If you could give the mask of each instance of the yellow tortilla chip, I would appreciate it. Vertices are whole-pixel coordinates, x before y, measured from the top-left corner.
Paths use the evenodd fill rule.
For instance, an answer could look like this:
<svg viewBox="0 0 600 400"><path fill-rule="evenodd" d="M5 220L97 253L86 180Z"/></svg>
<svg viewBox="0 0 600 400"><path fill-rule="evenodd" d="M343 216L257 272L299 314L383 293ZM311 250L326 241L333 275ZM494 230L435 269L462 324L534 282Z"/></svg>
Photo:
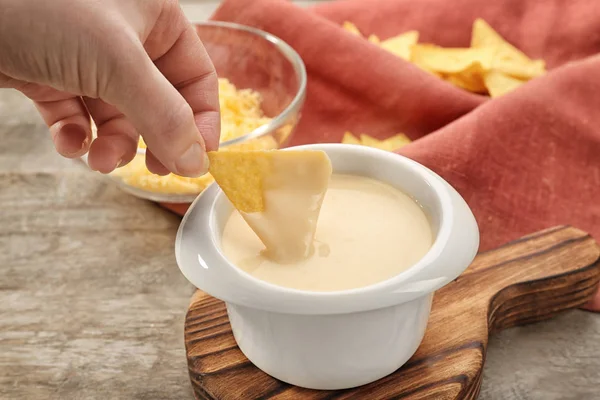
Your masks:
<svg viewBox="0 0 600 400"><path fill-rule="evenodd" d="M381 146L381 141L377 139L365 134L361 134L360 136L360 140L361 144L367 146L371 147L378 148Z"/></svg>
<svg viewBox="0 0 600 400"><path fill-rule="evenodd" d="M463 71L445 76L444 79L453 84L459 87L474 93L486 93L487 91L483 78L485 71L479 62L476 62Z"/></svg>
<svg viewBox="0 0 600 400"><path fill-rule="evenodd" d="M209 171L210 173L237 210L248 212L259 212L264 210L263 186L262 186L264 175L271 173L271 161L268 152L254 151L234 151L226 151L208 152L209 162L210 160Z"/></svg>
<svg viewBox="0 0 600 400"><path fill-rule="evenodd" d="M345 21L342 26L344 29L353 34L358 36L362 36L361 32L360 31L357 27L357 26L352 23L348 21Z"/></svg>
<svg viewBox="0 0 600 400"><path fill-rule="evenodd" d="M361 140L361 144L366 146L388 151L392 151L397 149L411 142L407 136L403 134L399 134L391 137L384 140L380 140L364 134L360 135Z"/></svg>
<svg viewBox="0 0 600 400"><path fill-rule="evenodd" d="M499 58L495 58L492 65L494 69L517 78L524 79L530 79L544 75L546 71L545 66L545 62L542 60L532 60L527 63L523 63Z"/></svg>
<svg viewBox="0 0 600 400"><path fill-rule="evenodd" d="M411 50L412 46L418 42L419 34L417 31L413 30L391 38L389 38L381 42L380 46L384 49L401 58L407 60L411 60Z"/></svg>
<svg viewBox="0 0 600 400"><path fill-rule="evenodd" d="M494 56L492 62L492 68L500 71L506 74L525 79L530 79L545 74L545 62L542 60L532 60L521 51L508 42L499 34L484 20L479 18L474 21L473 25L471 43L471 48L485 48L494 49Z"/></svg>
<svg viewBox="0 0 600 400"><path fill-rule="evenodd" d="M375 44L380 44L380 40L378 36L372 34L368 37L368 41Z"/></svg>
<svg viewBox="0 0 600 400"><path fill-rule="evenodd" d="M411 141L406 135L401 133L390 137L386 139L382 140L377 139L368 135L364 134L359 135L360 139L358 139L350 132L346 132L342 140L342 143L349 144L354 144L381 149L382 150L392 151L397 149L405 145L410 143Z"/></svg>
<svg viewBox="0 0 600 400"><path fill-rule="evenodd" d="M406 32L402 34L382 41L375 35L369 36L368 40L395 55L411 62L421 69L442 79L456 86L474 93L489 93L494 97L505 93L520 85L525 81L546 74L546 66L544 60L532 60L528 56L508 42L499 34L483 19L479 18L474 21L472 29L471 48L446 48L431 44L418 44L419 32L414 30ZM344 28L357 35L362 36L357 27L349 22L344 22ZM377 139L366 137L367 144L360 140L361 144L376 147L387 146L373 141ZM489 71L495 71L486 77Z"/></svg>
<svg viewBox="0 0 600 400"><path fill-rule="evenodd" d="M386 139L381 143L385 146L385 148L390 150L388 151L393 151L398 149L412 142L411 141L406 135L402 134L398 134Z"/></svg>
<svg viewBox="0 0 600 400"><path fill-rule="evenodd" d="M331 174L331 164L327 155L321 151L282 151L278 150L234 151L214 151L208 153L210 163L209 172L237 210L247 213L263 212L265 208L264 197L265 189L295 181L299 175L304 174L308 171L318 171L327 170Z"/></svg>
<svg viewBox="0 0 600 400"><path fill-rule="evenodd" d="M489 93L492 98L501 96L515 89L525 83L524 81L509 76L499 71L493 70L486 73L484 77L485 86L486 86Z"/></svg>
<svg viewBox="0 0 600 400"><path fill-rule="evenodd" d="M490 70L494 52L493 48L444 48L433 45L415 45L412 47L411 60L418 65L433 71L440 73L451 74L460 72L466 70L475 63L479 63L484 70Z"/></svg>
<svg viewBox="0 0 600 400"><path fill-rule="evenodd" d="M419 64L418 62L412 61L411 62L422 70L435 76L440 78L444 78L444 74L439 73L430 69L427 65Z"/></svg>
<svg viewBox="0 0 600 400"><path fill-rule="evenodd" d="M479 18L474 21L472 30L471 45L472 48L481 48L485 47L492 48L496 48L498 53L504 57L517 61L526 62L530 61L529 57L508 42L490 26L487 22L480 18Z"/></svg>
<svg viewBox="0 0 600 400"><path fill-rule="evenodd" d="M355 137L352 133L348 132L345 132L343 137L341 143L346 144L355 144L360 145L361 143L359 139Z"/></svg>

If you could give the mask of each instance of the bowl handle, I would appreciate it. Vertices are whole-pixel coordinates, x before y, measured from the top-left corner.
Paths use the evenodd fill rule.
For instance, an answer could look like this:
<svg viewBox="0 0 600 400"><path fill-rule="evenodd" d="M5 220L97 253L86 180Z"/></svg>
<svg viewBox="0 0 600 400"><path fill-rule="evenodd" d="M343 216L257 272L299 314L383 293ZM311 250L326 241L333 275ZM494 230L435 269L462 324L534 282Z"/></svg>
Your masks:
<svg viewBox="0 0 600 400"><path fill-rule="evenodd" d="M451 234L446 244L439 254L436 261L415 275L395 291L400 292L429 292L437 290L455 279L467 269L474 259L479 249L479 230L475 217L466 202L454 188L443 179L439 178L446 186L452 202L453 216Z"/></svg>

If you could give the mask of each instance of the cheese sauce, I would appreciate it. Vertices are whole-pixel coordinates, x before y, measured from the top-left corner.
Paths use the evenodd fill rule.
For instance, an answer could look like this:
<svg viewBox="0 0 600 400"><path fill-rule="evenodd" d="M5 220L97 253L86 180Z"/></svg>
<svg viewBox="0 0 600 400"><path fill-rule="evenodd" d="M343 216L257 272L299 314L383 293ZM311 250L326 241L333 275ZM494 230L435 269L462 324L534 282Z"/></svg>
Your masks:
<svg viewBox="0 0 600 400"><path fill-rule="evenodd" d="M406 194L383 182L360 176L333 174L319 213L308 214L318 216L318 220L306 220L307 214L299 214L295 217L279 218L280 210L267 207L264 213L254 216L248 213L243 217L237 210L233 211L224 228L221 244L223 253L233 264L257 278L280 286L310 291L336 291L362 287L386 280L411 267L425 255L432 245L434 239L428 219L418 203ZM300 258L272 257L265 249L265 244L269 249L277 248L276 242L283 243L296 240L304 255ZM289 202L294 202L293 192L265 192L265 199L270 199L270 204L288 204L283 209L290 211ZM260 224L265 231L288 232L283 236L268 238L272 242L263 244L245 220L254 219L253 228ZM311 232L310 225L317 223L313 241L307 245L305 232ZM286 248L295 249L289 242ZM264 218L269 210L271 217ZM278 224L277 229L268 228Z"/></svg>

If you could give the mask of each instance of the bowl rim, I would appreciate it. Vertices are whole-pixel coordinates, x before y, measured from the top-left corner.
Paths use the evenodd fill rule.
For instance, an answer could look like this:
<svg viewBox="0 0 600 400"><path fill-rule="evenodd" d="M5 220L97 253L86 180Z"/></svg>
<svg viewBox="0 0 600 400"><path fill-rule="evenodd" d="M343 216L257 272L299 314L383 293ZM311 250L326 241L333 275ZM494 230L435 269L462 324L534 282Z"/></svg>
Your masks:
<svg viewBox="0 0 600 400"><path fill-rule="evenodd" d="M216 21L206 21L204 22L194 23L194 26L210 26L238 30L251 33L266 40L274 45L288 60L292 65L299 81L299 87L294 97L284 110L274 117L267 123L242 136L220 143L218 147L224 147L234 145L265 136L285 125L290 116L298 112L302 106L306 94L307 80L307 74L305 65L299 54L288 44L280 38L272 34L257 28L232 22ZM138 147L137 154L145 154L147 149Z"/></svg>

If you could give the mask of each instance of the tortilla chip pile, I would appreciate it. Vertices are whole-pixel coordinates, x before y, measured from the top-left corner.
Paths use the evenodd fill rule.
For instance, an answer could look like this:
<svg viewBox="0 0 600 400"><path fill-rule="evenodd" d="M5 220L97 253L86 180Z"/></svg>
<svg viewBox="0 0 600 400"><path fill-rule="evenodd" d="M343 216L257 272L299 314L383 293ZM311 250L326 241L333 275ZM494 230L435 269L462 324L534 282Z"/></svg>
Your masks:
<svg viewBox="0 0 600 400"><path fill-rule="evenodd" d="M482 19L476 19L473 25L471 43L470 48L445 48L431 44L418 44L419 32L412 30L385 40L380 40L376 35L370 35L367 39L371 42L403 59L413 63L422 69L439 77L459 87L474 93L487 94L493 97L501 96L515 89L529 80L542 75L546 72L544 60L533 60L505 40L488 24ZM350 22L344 22L343 27L350 32L358 36L363 36L356 26Z"/></svg>

